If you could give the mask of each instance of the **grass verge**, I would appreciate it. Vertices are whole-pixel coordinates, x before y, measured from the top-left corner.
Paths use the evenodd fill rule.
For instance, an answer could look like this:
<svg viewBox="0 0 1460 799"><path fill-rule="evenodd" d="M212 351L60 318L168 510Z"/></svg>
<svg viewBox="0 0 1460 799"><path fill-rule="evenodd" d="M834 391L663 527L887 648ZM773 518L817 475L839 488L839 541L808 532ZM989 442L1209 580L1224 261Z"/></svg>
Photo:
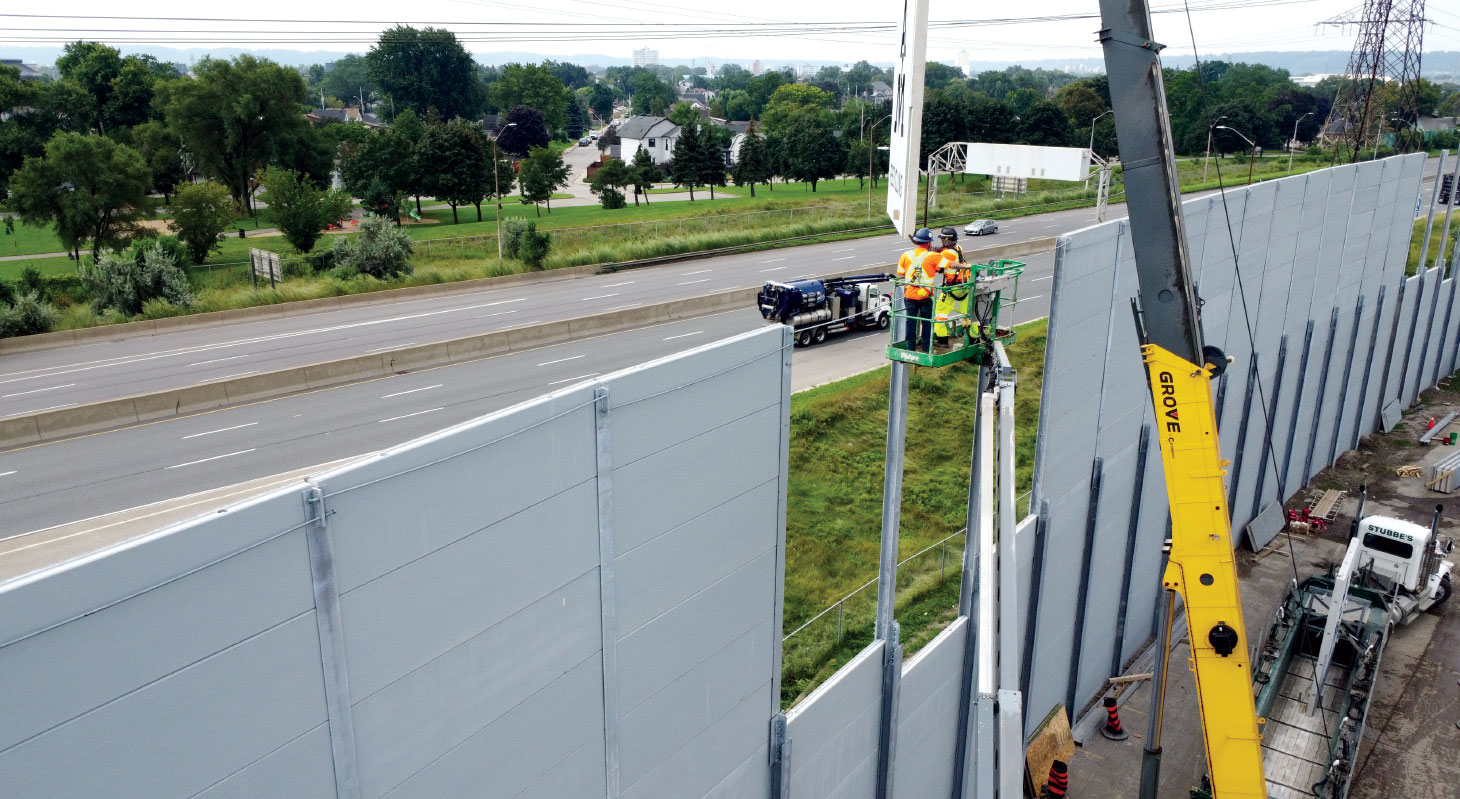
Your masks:
<svg viewBox="0 0 1460 799"><path fill-rule="evenodd" d="M802 698L871 641L877 587L871 585L842 601L878 575L883 469L890 369L882 369L792 396L784 628L788 634L809 623L783 644L782 703L787 706ZM977 368L965 362L942 370L916 368L911 381L899 557L922 553L898 569L897 612L909 656L954 619L963 546L962 536L947 538L964 527L977 378ZM1007 351L1020 376L1016 397L1016 496L1026 491L1030 483L1048 320L1019 326L1019 339ZM811 620L840 601L842 607Z"/></svg>

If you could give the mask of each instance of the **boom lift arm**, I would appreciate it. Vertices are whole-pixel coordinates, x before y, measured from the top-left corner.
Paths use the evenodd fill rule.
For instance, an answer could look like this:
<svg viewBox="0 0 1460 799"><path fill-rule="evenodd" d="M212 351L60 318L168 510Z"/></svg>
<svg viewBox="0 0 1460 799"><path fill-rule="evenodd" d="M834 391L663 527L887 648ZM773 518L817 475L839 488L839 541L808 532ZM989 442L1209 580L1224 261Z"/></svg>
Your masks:
<svg viewBox="0 0 1460 799"><path fill-rule="evenodd" d="M1152 38L1147 0L1101 0L1102 41L1123 168L1139 291L1137 324L1154 404L1172 524L1169 560L1162 586L1181 595L1185 607L1210 780L1216 799L1267 797L1258 720L1252 692L1252 678L1224 485L1226 463L1221 456L1210 383L1227 365L1221 351L1204 346L1184 230L1179 187L1157 44ZM1160 758L1158 742L1147 757ZM1165 652L1158 653L1158 666L1166 662Z"/></svg>

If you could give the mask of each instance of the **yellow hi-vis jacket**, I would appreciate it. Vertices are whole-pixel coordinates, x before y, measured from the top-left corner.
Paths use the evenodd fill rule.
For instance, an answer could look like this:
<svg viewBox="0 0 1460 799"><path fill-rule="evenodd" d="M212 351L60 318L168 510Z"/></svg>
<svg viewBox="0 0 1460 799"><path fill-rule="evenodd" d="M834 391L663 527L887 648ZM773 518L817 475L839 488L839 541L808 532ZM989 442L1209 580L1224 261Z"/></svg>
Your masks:
<svg viewBox="0 0 1460 799"><path fill-rule="evenodd" d="M907 281L904 290L905 297L910 300L924 300L932 296L938 272L938 266L943 256L924 247L919 247L906 253L900 258L897 270L897 279ZM932 256L937 256L937 260L932 260Z"/></svg>

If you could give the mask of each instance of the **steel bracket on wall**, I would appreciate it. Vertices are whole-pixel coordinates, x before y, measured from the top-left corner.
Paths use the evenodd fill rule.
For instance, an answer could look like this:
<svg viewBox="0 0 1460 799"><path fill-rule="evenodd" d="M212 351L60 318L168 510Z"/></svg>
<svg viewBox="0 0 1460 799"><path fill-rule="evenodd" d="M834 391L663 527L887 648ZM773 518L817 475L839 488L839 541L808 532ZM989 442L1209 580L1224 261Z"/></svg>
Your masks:
<svg viewBox="0 0 1460 799"><path fill-rule="evenodd" d="M334 769L337 799L356 799L360 798L359 770L341 609L334 564L334 554L328 521L330 514L323 485L305 489L302 499L312 522L305 529L315 604L315 614L322 666L326 708Z"/></svg>

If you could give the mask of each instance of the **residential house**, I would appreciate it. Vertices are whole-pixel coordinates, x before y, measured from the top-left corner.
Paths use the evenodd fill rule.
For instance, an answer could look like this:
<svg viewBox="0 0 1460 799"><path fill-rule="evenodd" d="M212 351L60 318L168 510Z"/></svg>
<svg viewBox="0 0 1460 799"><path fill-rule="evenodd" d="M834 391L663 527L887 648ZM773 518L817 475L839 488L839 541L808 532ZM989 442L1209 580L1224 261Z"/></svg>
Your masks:
<svg viewBox="0 0 1460 799"><path fill-rule="evenodd" d="M621 159L626 163L632 163L640 149L647 150L655 165L662 165L672 160L674 156L674 150L681 133L680 126L665 117L659 116L633 116L617 124L617 132L620 142Z"/></svg>
<svg viewBox="0 0 1460 799"><path fill-rule="evenodd" d="M732 167L738 162L740 149L747 137L747 131L751 123L747 121L727 121L715 120L716 124L729 130L734 134L726 155L726 165ZM763 138L764 134L758 131L756 135Z"/></svg>
<svg viewBox="0 0 1460 799"><path fill-rule="evenodd" d="M871 90L870 99L878 102L891 100L893 96L893 90L887 83L880 81L874 81L871 85Z"/></svg>
<svg viewBox="0 0 1460 799"><path fill-rule="evenodd" d="M315 126L319 126L333 122L363 124L370 129L381 128L387 126L373 114L363 111L357 105L339 109L316 109L304 114L305 118Z"/></svg>

